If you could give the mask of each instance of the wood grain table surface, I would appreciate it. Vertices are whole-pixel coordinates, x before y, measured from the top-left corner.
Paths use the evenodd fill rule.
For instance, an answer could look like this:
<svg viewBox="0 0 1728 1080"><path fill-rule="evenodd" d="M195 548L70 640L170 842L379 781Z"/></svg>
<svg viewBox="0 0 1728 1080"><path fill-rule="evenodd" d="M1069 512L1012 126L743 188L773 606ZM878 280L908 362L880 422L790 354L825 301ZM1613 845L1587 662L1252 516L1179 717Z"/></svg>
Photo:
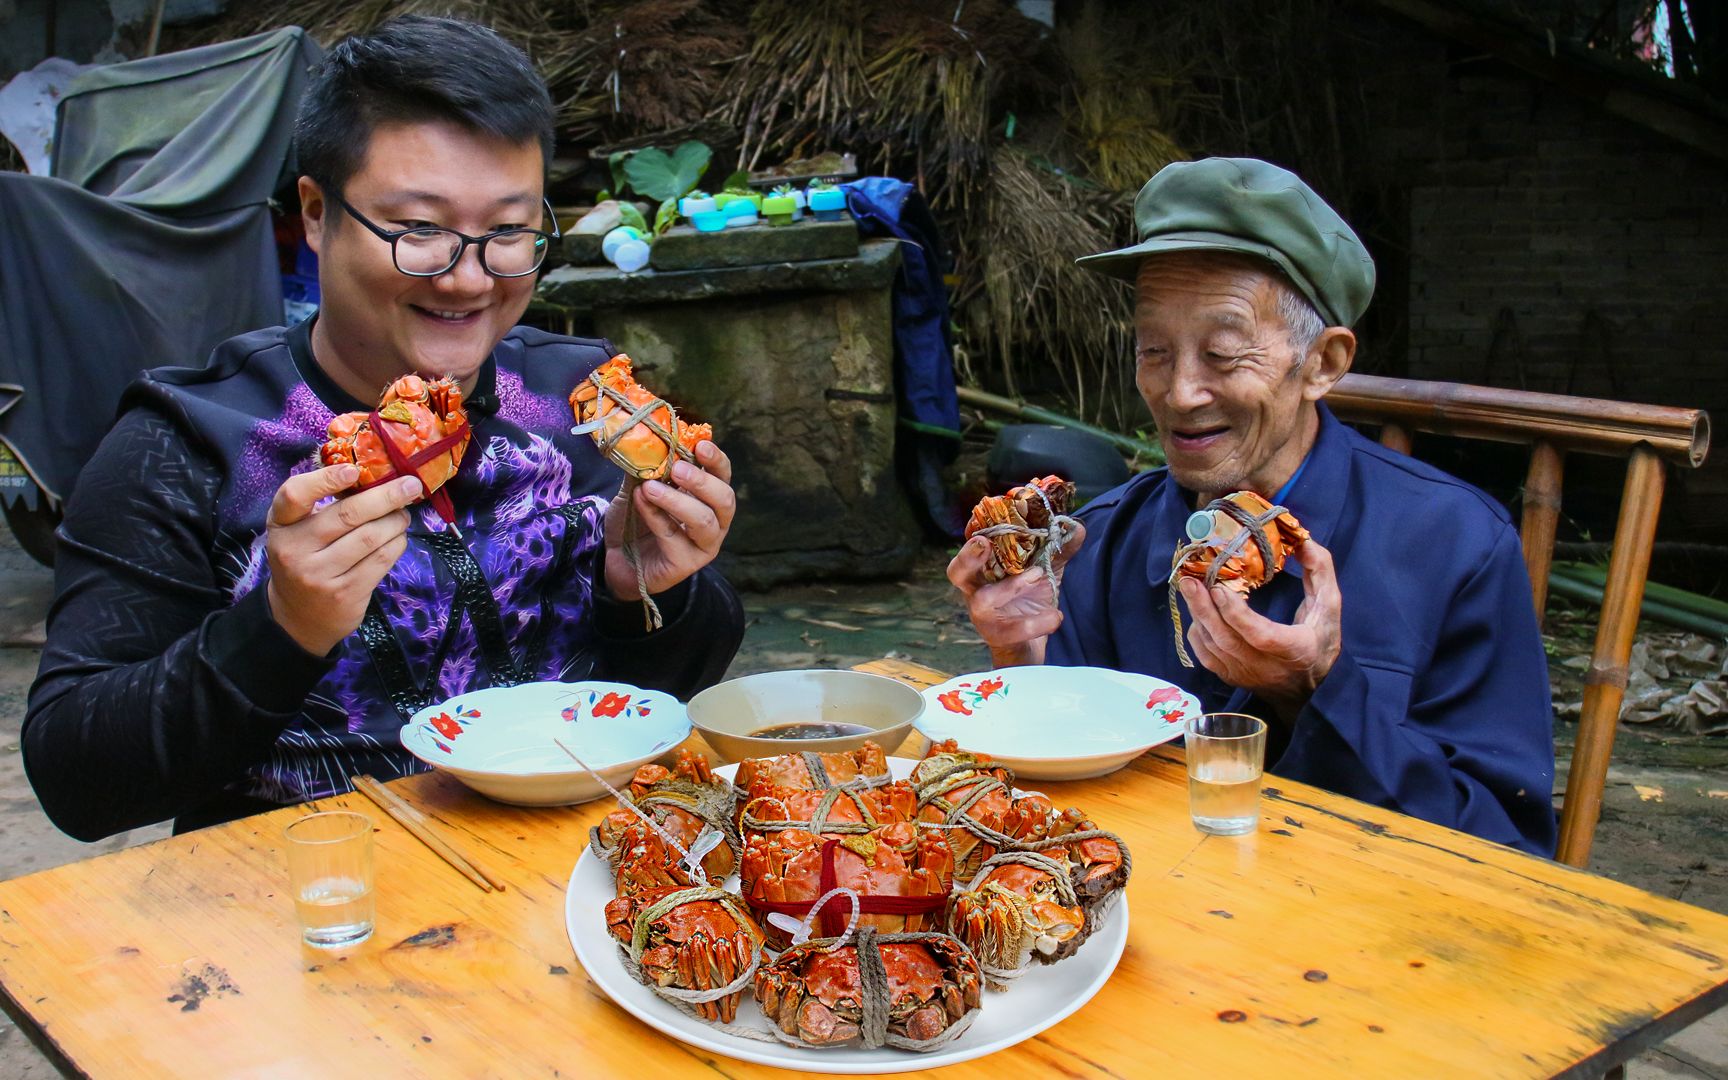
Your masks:
<svg viewBox="0 0 1728 1080"><path fill-rule="evenodd" d="M1260 830L1246 837L1203 837L1190 825L1181 749L1163 747L1107 778L1037 787L1126 838L1134 856L1128 948L1110 982L1080 1012L1015 1048L940 1070L943 1077L1536 1076L1599 1074L1728 1001L1728 918L1278 777L1267 777ZM508 886L484 894L358 794L316 804L371 813L377 826L377 933L347 952L325 953L301 945L286 875L282 828L307 808L289 808L0 883L0 984L7 1010L68 1073L101 1077L685 1076L789 1076L784 1071L715 1056L661 1035L612 1004L576 963L563 924L564 889L587 834L608 804L530 810L492 803L443 775L420 775L391 786ZM910 682L934 674L898 666Z"/></svg>

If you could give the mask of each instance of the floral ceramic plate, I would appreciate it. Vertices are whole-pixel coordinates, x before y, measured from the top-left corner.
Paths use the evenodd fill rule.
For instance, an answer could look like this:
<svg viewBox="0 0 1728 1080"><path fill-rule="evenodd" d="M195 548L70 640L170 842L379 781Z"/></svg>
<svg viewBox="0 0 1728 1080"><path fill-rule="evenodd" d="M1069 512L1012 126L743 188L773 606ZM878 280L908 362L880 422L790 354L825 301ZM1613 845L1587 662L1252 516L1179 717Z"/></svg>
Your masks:
<svg viewBox="0 0 1728 1080"><path fill-rule="evenodd" d="M1124 952L1128 930L1128 907L1123 896L1108 908L1103 921L1072 957L1051 966L1037 966L1003 992L985 991L981 1013L967 1031L940 1049L929 1053L909 1053L890 1048L868 1049L858 1046L811 1048L729 1034L681 1011L629 976L620 961L618 950L605 925L604 906L615 896L613 876L607 863L585 846L570 877L566 894L565 917L567 934L582 968L615 1003L651 1027L697 1048L740 1060L817 1073L872 1074L920 1071L981 1057L1024 1041L1060 1022L1086 1004L1107 982ZM748 991L741 999L735 1023L760 1029L767 1036L767 1022ZM896 779L910 775L912 759L889 758L890 771ZM732 780L736 765L716 767L715 774ZM735 891L739 883L735 874L725 885Z"/></svg>
<svg viewBox="0 0 1728 1080"><path fill-rule="evenodd" d="M923 691L927 707L915 726L932 741L954 738L964 748L992 755L1022 779L1073 780L1101 776L1117 770L1147 750L1182 735L1184 720L1201 712L1198 700L1177 686L1150 676L1090 667L1024 666L959 676Z"/></svg>
<svg viewBox="0 0 1728 1080"><path fill-rule="evenodd" d="M401 744L418 759L498 801L525 806L568 805L606 796L605 788L560 749L555 740L561 741L616 787L625 784L636 768L681 743L692 730L683 704L669 694L611 682L538 682L479 690L418 711L400 733Z"/></svg>

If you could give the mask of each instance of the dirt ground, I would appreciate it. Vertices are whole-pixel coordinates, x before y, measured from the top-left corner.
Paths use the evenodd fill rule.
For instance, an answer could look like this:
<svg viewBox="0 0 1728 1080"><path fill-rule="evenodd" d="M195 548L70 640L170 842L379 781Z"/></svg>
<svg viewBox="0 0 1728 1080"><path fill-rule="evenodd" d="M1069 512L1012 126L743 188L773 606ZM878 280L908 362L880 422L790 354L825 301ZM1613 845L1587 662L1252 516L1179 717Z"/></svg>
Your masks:
<svg viewBox="0 0 1728 1080"><path fill-rule="evenodd" d="M1689 736L1657 723L1622 726L1591 867L1597 873L1716 911L1728 912L1728 736ZM839 667L894 654L955 672L986 667L988 657L942 575L946 552L927 550L907 581L798 586L745 595L749 630L730 674L799 667ZM18 744L27 691L37 665L42 621L52 594L51 575L24 557L7 532L0 528L0 841L0 880L166 836L166 826L142 829L90 846L63 837L42 814L23 774ZM1635 1061L1627 1074L1635 1078L1684 1077L1728 1080L1728 1010L1723 1010ZM0 1019L0 1078L44 1080L56 1074L15 1027ZM1561 616L1549 641L1559 692L1564 699L1577 668L1565 664L1587 646L1587 630ZM1563 782L1575 727L1565 722L1557 727L1556 750Z"/></svg>

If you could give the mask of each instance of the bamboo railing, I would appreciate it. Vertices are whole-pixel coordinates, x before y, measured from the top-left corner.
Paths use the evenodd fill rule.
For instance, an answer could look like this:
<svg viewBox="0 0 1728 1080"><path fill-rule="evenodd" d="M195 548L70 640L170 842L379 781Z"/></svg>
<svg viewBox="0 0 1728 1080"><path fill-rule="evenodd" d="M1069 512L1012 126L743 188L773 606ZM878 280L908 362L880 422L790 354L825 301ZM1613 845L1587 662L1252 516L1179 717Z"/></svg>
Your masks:
<svg viewBox="0 0 1728 1080"><path fill-rule="evenodd" d="M1539 622L1545 610L1554 539L1560 509L1564 454L1581 452L1629 458L1592 660L1586 678L1581 720L1563 801L1557 859L1576 867L1587 867L1628 675L1628 664L1651 556L1665 482L1664 458L1681 467L1698 467L1708 454L1709 416L1701 410L1646 405L1466 385L1349 374L1325 398L1339 419L1381 425L1381 444L1409 454L1414 431L1530 445L1531 457L1525 483L1520 534Z"/></svg>

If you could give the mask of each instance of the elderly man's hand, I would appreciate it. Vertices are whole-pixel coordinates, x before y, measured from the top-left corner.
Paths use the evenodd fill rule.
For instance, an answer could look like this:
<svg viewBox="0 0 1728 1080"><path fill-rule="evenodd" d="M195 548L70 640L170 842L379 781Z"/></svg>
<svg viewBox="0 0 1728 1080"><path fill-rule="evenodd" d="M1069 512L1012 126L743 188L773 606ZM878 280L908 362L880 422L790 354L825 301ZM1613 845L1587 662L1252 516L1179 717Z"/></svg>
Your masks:
<svg viewBox="0 0 1728 1080"><path fill-rule="evenodd" d="M1295 549L1294 558L1304 567L1304 598L1291 625L1274 622L1251 610L1244 596L1219 585L1209 590L1197 579L1185 578L1178 584L1193 619L1187 642L1200 663L1230 685L1249 690L1273 706L1283 720L1292 721L1336 662L1340 650L1341 598L1330 552L1311 539Z"/></svg>
<svg viewBox="0 0 1728 1080"><path fill-rule="evenodd" d="M964 543L947 568L948 578L967 600L969 618L991 652L994 667L1043 663L1047 638L1060 626L1063 618L1055 603L1050 582L1043 569L1037 566L995 583L986 582L984 574L991 546L989 539L977 535ZM1076 523L1074 534L1050 560L1059 586L1065 563L1079 551L1085 538L1084 527Z"/></svg>
<svg viewBox="0 0 1728 1080"><path fill-rule="evenodd" d="M634 545L648 591L655 595L673 587L712 562L719 552L734 516L736 500L730 484L731 462L712 442L701 442L694 451L699 468L681 460L671 467L671 484L650 480L636 487L634 494L638 522ZM639 597L637 576L623 552L623 538L628 507L622 493L609 506L605 526L605 581L614 598L631 601Z"/></svg>

